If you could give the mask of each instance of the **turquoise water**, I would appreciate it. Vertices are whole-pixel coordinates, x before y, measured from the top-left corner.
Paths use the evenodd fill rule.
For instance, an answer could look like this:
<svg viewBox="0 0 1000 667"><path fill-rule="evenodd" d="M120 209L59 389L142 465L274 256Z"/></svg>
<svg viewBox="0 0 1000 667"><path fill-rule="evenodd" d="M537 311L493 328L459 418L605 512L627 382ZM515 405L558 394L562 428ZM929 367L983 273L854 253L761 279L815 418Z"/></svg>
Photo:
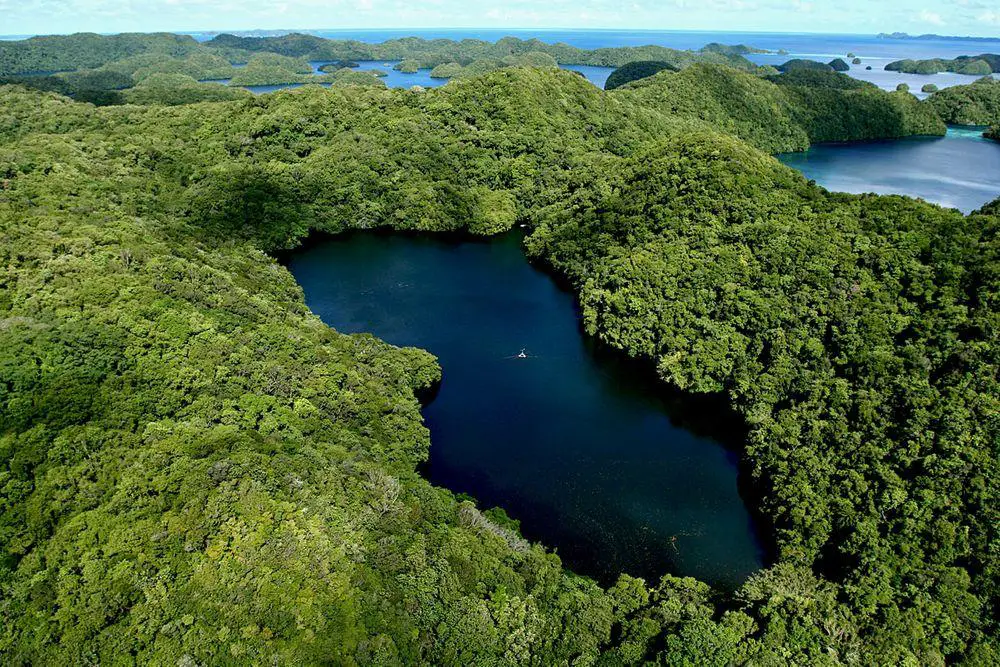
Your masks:
<svg viewBox="0 0 1000 667"><path fill-rule="evenodd" d="M951 127L944 138L919 138L891 141L817 145L804 152L778 155L778 159L829 190L853 193L901 194L919 198L968 213L1000 196L1000 143L982 138L982 128L965 128Z"/></svg>
<svg viewBox="0 0 1000 667"><path fill-rule="evenodd" d="M721 443L741 444L740 421L718 402L664 394L662 387L627 362L595 351L581 333L573 297L525 260L516 236L510 235L488 242L453 242L435 238L358 232L315 243L290 257L288 266L304 290L307 303L327 324L343 332L369 332L393 344L423 347L438 356L444 375L438 394L423 410L432 441L427 475L433 483L473 496L482 507L500 506L521 523L524 536L552 547L577 571L610 583L622 572L657 580L665 572L692 576L730 589L763 565L764 556L747 509L737 489L737 456Z"/></svg>

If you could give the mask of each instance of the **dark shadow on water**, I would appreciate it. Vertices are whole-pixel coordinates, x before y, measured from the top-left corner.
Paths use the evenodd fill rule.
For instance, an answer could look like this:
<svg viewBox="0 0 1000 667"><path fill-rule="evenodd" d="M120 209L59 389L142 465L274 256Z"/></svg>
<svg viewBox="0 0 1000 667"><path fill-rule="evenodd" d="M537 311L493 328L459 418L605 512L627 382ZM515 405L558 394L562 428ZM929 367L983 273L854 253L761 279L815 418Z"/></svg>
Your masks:
<svg viewBox="0 0 1000 667"><path fill-rule="evenodd" d="M750 514L748 518L751 531L759 542L763 565L771 564L777 551L776 540L772 524L760 510L762 506L762 490L755 484L748 461L743 459L742 454L748 435L748 428L744 419L734 408L725 393L691 393L668 384L657 376L653 360L632 358L586 334L581 325L580 330L586 349L607 379L617 390L645 397L656 397L671 424L700 438L718 443L726 449L728 459L737 469L737 484L738 492Z"/></svg>

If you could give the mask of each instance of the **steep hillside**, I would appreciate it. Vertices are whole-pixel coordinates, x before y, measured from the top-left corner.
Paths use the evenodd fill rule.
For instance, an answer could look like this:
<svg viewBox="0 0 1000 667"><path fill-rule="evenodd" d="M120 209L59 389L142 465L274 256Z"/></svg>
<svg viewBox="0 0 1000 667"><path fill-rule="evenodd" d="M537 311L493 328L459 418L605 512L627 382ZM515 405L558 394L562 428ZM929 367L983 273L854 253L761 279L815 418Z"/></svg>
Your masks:
<svg viewBox="0 0 1000 667"><path fill-rule="evenodd" d="M846 141L928 134L943 135L946 128L931 110L923 107L911 95L886 93L872 86L846 86L843 75L830 73L806 74L795 72L766 79L724 67L698 65L676 73L665 72L633 83L613 93L637 104L656 109L670 116L701 119L720 131L733 134L765 151L773 153L803 150L815 142ZM791 82L785 82L783 77L792 77Z"/></svg>

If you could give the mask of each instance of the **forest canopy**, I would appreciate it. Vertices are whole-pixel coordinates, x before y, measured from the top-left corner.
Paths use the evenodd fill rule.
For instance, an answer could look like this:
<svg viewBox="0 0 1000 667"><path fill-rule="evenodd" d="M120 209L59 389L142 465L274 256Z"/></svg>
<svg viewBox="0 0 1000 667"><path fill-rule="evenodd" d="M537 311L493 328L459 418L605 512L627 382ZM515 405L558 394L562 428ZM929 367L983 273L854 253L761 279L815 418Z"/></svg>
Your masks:
<svg viewBox="0 0 1000 667"><path fill-rule="evenodd" d="M223 34L201 43L188 36L127 34L110 36L79 34L0 42L0 81L20 82L40 90L57 92L99 104L117 104L128 98L142 99L137 95L123 97L112 92L127 88L153 74L183 74L199 81L224 80L233 86L257 86L330 82L314 75L310 62L321 62L320 72L331 72L357 65L357 60L400 61L396 69L411 73L423 68L432 69L434 78L455 78L475 76L500 68L513 66L554 67L563 64L618 66L641 60L665 61L675 70L697 63L723 64L753 72L756 67L742 55L756 51L748 47L711 44L698 51L676 50L658 46L627 47L587 50L560 44L506 37L494 43L478 40L461 40L405 38L374 44L294 33L277 37L241 37ZM92 79L87 87L66 83L63 71L84 73ZM113 72L122 79L99 81L94 77Z"/></svg>
<svg viewBox="0 0 1000 667"><path fill-rule="evenodd" d="M968 125L993 125L1000 124L1000 80L985 77L971 84L946 88L935 92L925 103L934 108L943 120L949 124Z"/></svg>
<svg viewBox="0 0 1000 667"><path fill-rule="evenodd" d="M9 664L112 662L124 655L138 663L540 664L995 664L997 660L997 523L999 200L970 216L907 198L829 194L769 155L839 138L883 138L945 132L933 105L819 72L764 77L728 66L689 63L608 93L555 68L505 67L426 91L314 86L228 101L98 107L21 85L0 85L0 657ZM673 575L649 582L624 575L606 589L563 568L557 555L518 536L516 521L431 485L416 472L431 444L417 398L441 378L431 354L331 330L310 313L292 276L269 253L298 245L310 232L381 228L493 235L526 224L525 253L567 281L578 297L587 334L653 368L663 382L687 391L720 393L740 412L749 434L741 455L776 550L774 562L731 594ZM262 43L224 36L211 49L257 51L265 43L290 59L310 58L324 43L293 35ZM148 77L134 88L197 89L206 85L177 72ZM284 59L260 64L295 71Z"/></svg>
<svg viewBox="0 0 1000 667"><path fill-rule="evenodd" d="M951 72L969 75L987 75L993 72L1000 72L1000 54L983 54L976 56L963 56L953 59L943 59L939 58L920 60L905 59L888 63L884 70L927 75L943 72Z"/></svg>
<svg viewBox="0 0 1000 667"><path fill-rule="evenodd" d="M623 86L634 81L648 77L664 70L678 71L678 69L669 63L661 61L640 61L630 63L618 68L608 76L605 86L605 90L612 90Z"/></svg>
<svg viewBox="0 0 1000 667"><path fill-rule="evenodd" d="M797 70L764 79L751 74L714 66L694 66L677 73L662 72L612 92L616 98L625 98L675 117L697 118L707 122L714 128L734 135L769 153L805 150L812 143L923 135L943 135L947 129L933 110L922 106L912 96L887 93L875 87L831 71Z"/></svg>

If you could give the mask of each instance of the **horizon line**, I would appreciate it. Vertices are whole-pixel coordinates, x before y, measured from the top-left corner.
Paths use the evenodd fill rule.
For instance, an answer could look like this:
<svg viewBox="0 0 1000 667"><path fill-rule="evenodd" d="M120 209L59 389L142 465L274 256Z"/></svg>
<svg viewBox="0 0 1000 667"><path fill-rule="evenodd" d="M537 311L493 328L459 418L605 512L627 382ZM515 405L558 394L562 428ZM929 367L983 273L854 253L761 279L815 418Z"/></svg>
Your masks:
<svg viewBox="0 0 1000 667"><path fill-rule="evenodd" d="M900 31L886 31L867 33L804 31L779 31L723 29L665 28L623 28L512 27L500 28L480 26L468 27L439 26L435 27L383 27L297 28L202 29L167 29L132 31L133 30L107 32L85 31L42 33L20 33L0 34L0 41L9 41L39 37L69 36L79 34L96 34L102 36L109 36L125 34L152 34L163 33L180 35L262 33L305 34L323 32L331 33L394 32L410 33L415 37L417 32L449 31L458 32L464 31L505 32L586 32L665 33L740 34L747 35L810 35L860 37L877 37L881 35L906 34L911 38L930 36L958 40L1000 41L1000 36L956 35L941 35L934 33L911 34Z"/></svg>

